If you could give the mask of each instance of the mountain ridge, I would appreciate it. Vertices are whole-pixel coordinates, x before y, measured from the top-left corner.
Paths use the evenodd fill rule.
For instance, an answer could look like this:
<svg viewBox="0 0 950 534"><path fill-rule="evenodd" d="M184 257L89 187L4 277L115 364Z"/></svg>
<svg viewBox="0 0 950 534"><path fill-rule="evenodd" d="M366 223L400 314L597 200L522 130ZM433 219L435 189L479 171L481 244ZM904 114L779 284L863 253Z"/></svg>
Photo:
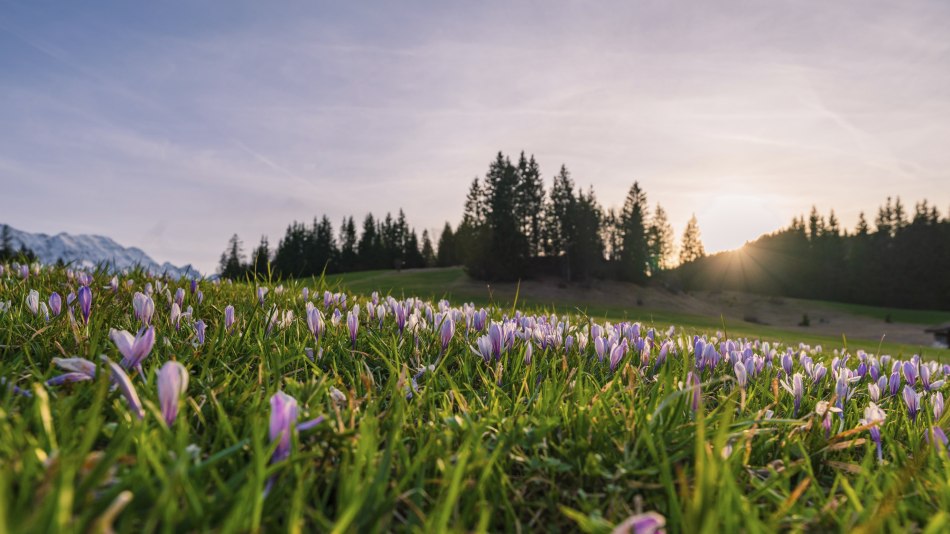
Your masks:
<svg viewBox="0 0 950 534"><path fill-rule="evenodd" d="M41 263L52 264L60 260L67 262L74 262L84 267L93 267L104 262L117 270L140 266L154 274L167 274L173 277L200 277L201 273L190 264L178 267L169 262L159 263L138 247L125 247L109 237L95 234L70 234L66 232L60 232L54 235L43 233L33 233L18 229L10 225L6 225L9 230L11 245L15 250L23 246L33 251Z"/></svg>

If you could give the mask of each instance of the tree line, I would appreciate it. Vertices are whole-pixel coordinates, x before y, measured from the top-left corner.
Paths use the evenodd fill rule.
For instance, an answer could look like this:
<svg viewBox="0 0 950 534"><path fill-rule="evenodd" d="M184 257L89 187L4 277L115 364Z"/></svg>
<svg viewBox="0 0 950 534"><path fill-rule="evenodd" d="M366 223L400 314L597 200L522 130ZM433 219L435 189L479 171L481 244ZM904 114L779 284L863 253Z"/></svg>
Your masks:
<svg viewBox="0 0 950 534"><path fill-rule="evenodd" d="M265 236L246 259L240 238L234 234L220 259L219 273L228 279L257 274L290 277L362 270L463 265L470 276L484 280L515 280L545 275L561 277L570 281L583 281L594 277L619 279L643 283L652 275L676 265L673 230L661 205L649 210L646 193L636 181L631 187L621 208L604 209L597 200L592 185L585 190L576 186L567 167L562 165L549 190L545 186L537 160L522 153L515 164L500 151L490 163L484 178L474 178L465 201L462 217L455 230L447 221L434 247L427 230L420 236L407 224L404 211L379 219L368 213L358 231L353 216L344 218L337 234L327 216L314 219L311 225L293 221L273 252ZM695 217L687 223L678 260L682 262L692 261L705 255Z"/></svg>
<svg viewBox="0 0 950 534"><path fill-rule="evenodd" d="M889 198L879 208L872 227L862 212L855 228L850 232L841 228L833 210L826 218L813 207L807 219L803 216L795 218L788 227L762 237L738 250L716 254L682 266L664 276L667 283L681 286L686 289L735 290L765 294L899 307L950 309L950 219L942 218L937 208L924 200L916 203L911 215L898 197L896 201Z"/></svg>
<svg viewBox="0 0 950 534"><path fill-rule="evenodd" d="M598 201L591 185L586 190L576 185L567 167L562 164L549 190L545 188L538 162L522 152L516 163L499 151L483 178L475 178L471 183L455 238L458 257L472 277L489 280L511 280L546 275L557 275L571 281L583 281L593 277L617 279L643 283L651 276L675 265L673 230L661 205L657 204L651 213L645 192L637 181L632 184L621 207L605 209ZM689 262L704 255L697 222L693 216L682 239L680 261Z"/></svg>
<svg viewBox="0 0 950 534"><path fill-rule="evenodd" d="M378 219L371 213L365 216L359 233L353 216L345 217L340 224L339 233L334 231L331 221L326 215L314 219L311 225L295 221L288 226L283 237L272 252L267 236L263 236L246 260L242 242L236 234L232 236L219 261L219 273L226 278L240 278L248 274L284 277L298 277L364 270L414 268L454 265L455 259L443 253L437 255L427 230L422 231L421 241L414 228L409 227L404 212L400 209L396 218L390 214Z"/></svg>

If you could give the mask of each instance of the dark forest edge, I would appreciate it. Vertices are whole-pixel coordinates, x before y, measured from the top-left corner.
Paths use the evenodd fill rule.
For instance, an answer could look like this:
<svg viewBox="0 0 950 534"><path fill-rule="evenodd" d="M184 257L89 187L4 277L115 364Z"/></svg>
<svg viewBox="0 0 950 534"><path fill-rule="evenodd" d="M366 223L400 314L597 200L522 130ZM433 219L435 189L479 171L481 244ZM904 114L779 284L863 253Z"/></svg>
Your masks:
<svg viewBox="0 0 950 534"><path fill-rule="evenodd" d="M234 234L220 259L219 272L225 279L252 276L293 278L364 270L463 266L470 277L499 282L552 276L573 283L605 278L643 284L658 283L673 290L735 290L762 294L886 306L950 310L950 222L925 200L917 203L910 218L899 197L880 206L872 229L862 212L855 230L842 229L833 211L825 219L814 207L806 223L804 216L794 219L790 226L761 237L739 249L706 256L695 216L688 221L676 256L673 230L660 203L651 212L645 191L634 181L620 209L603 209L590 185L586 190L577 186L563 164L547 191L536 159L521 153L516 164L499 151L483 178L476 177L470 185L461 219L455 229L446 221L436 247L425 230L420 237L407 223L404 212L379 218L367 213L359 233L353 216L344 218L337 235L328 216L315 217L311 225L293 221L273 252L265 236L245 261L240 238Z"/></svg>

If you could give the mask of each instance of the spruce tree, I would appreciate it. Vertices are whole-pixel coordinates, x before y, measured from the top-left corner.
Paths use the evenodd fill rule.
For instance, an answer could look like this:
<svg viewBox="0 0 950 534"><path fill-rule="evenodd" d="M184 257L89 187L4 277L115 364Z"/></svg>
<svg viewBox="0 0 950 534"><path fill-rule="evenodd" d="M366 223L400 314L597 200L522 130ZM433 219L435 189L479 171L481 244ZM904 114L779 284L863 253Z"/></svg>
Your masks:
<svg viewBox="0 0 950 534"><path fill-rule="evenodd" d="M697 220L694 214L687 224L682 237L680 252L680 264L686 264L699 259L705 256L705 251L702 242Z"/></svg>
<svg viewBox="0 0 950 534"><path fill-rule="evenodd" d="M648 229L648 246L650 259L649 262L651 275L656 273L661 270L673 268L674 239L674 235L672 227L669 223L665 211L658 202Z"/></svg>
<svg viewBox="0 0 950 534"><path fill-rule="evenodd" d="M649 257L646 220L647 214L647 196L636 181L628 193L620 217L622 240L622 248L620 258L620 274L622 279L639 283L646 282Z"/></svg>
<svg viewBox="0 0 950 534"><path fill-rule="evenodd" d="M437 265L441 267L447 267L459 264L456 248L457 247L455 235L450 224L446 222L438 242L437 261Z"/></svg>
<svg viewBox="0 0 950 534"><path fill-rule="evenodd" d="M422 236L422 245L421 252L423 263L423 267L431 268L437 266L437 259L430 236L427 229L424 229Z"/></svg>

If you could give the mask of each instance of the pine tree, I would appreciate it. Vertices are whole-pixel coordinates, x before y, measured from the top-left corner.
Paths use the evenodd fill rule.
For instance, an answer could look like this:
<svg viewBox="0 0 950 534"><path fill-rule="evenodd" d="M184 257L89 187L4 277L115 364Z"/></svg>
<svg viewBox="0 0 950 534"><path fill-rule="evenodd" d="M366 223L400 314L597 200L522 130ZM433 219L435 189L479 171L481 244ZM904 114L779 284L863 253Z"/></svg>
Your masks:
<svg viewBox="0 0 950 534"><path fill-rule="evenodd" d="M243 257L242 244L237 234L233 234L229 241L227 249L221 256L219 263L220 274L223 278L234 279L243 276L246 270Z"/></svg>
<svg viewBox="0 0 950 534"><path fill-rule="evenodd" d="M250 270L256 275L267 276L269 271L270 255L268 239L262 235L259 245L254 251L251 258Z"/></svg>
<svg viewBox="0 0 950 534"><path fill-rule="evenodd" d="M533 155L526 161L523 150L519 159L517 170L518 177L517 194L517 213L520 230L527 244L527 256L532 257L538 256L542 252L543 237L545 192L540 169Z"/></svg>
<svg viewBox="0 0 950 534"><path fill-rule="evenodd" d="M586 195L579 191L571 211L571 218L572 238L569 242L569 250L567 255L570 262L570 275L572 280L586 280L601 270L604 257L604 247L601 235L602 213L591 186Z"/></svg>
<svg viewBox="0 0 950 534"><path fill-rule="evenodd" d="M650 271L653 275L660 270L669 269L673 267L674 242L674 235L672 227L668 221L665 211L658 202L648 230L648 245L650 257Z"/></svg>
<svg viewBox="0 0 950 534"><path fill-rule="evenodd" d="M453 266L458 264L458 257L456 249L456 240L450 224L446 222L438 242L437 261L437 265L441 267Z"/></svg>
<svg viewBox="0 0 950 534"><path fill-rule="evenodd" d="M576 200L573 193L574 185L567 167L562 165L559 174L555 176L545 213L547 217L546 240L546 252L548 256L558 257L566 254L573 234L572 222L570 216Z"/></svg>
<svg viewBox="0 0 950 534"><path fill-rule="evenodd" d="M358 262L357 251L357 234L354 220L351 215L343 220L341 224L339 242L340 242L339 261L339 270L342 272L348 272L356 270Z"/></svg>
<svg viewBox="0 0 950 534"><path fill-rule="evenodd" d="M680 252L680 264L686 264L701 258L705 256L705 251L702 242L697 220L694 214L689 221L682 237Z"/></svg>
<svg viewBox="0 0 950 534"><path fill-rule="evenodd" d="M422 238L422 246L421 253L423 261L423 266L429 268L437 266L437 259L430 236L427 229L423 231Z"/></svg>
<svg viewBox="0 0 950 534"><path fill-rule="evenodd" d="M384 267L380 252L381 246L377 225L372 213L368 213L364 219L362 228L362 232L357 246L358 264L360 269L366 270L383 268Z"/></svg>
<svg viewBox="0 0 950 534"><path fill-rule="evenodd" d="M620 218L622 237L622 249L620 258L621 278L627 280L639 283L646 282L649 257L646 220L647 216L647 196L636 181L628 192Z"/></svg>

